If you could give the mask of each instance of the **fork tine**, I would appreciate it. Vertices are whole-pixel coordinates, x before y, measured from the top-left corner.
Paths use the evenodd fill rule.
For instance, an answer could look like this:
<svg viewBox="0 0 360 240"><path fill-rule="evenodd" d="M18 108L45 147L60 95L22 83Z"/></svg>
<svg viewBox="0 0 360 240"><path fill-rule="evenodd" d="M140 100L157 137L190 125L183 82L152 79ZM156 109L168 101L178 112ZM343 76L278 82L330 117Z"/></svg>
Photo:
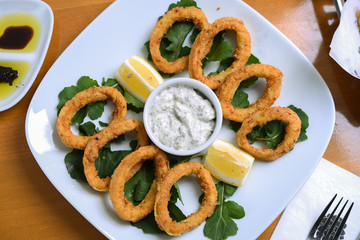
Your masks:
<svg viewBox="0 0 360 240"><path fill-rule="evenodd" d="M342 230L343 230L344 226L351 211L354 204L354 202L352 202L352 204L350 206L343 219L337 230L337 231L334 236L333 240L337 240L338 239L340 235Z"/></svg>
<svg viewBox="0 0 360 240"><path fill-rule="evenodd" d="M309 234L309 235L314 236L314 234L316 231L322 219L325 215L328 210L335 199L337 195L336 193L335 195L325 208L321 214L316 221L311 230Z"/></svg>
<svg viewBox="0 0 360 240"><path fill-rule="evenodd" d="M336 206L333 210L331 214L327 219L324 225L318 235L318 236L322 236L325 230L330 222L330 221L333 216L339 205L343 199L342 197L339 202L338 202Z"/></svg>
<svg viewBox="0 0 360 240"><path fill-rule="evenodd" d="M344 209L348 202L348 200L347 200L342 208L336 217L327 233L325 236L325 239L323 240L327 240L330 236L340 217ZM329 216L329 218L328 221L330 218Z"/></svg>

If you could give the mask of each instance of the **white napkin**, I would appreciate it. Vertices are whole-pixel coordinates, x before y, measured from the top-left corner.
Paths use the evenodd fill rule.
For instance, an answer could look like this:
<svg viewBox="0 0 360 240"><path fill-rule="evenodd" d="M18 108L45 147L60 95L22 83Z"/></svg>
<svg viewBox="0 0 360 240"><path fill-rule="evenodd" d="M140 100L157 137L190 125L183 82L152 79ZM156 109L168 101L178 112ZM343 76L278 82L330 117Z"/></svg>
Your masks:
<svg viewBox="0 0 360 240"><path fill-rule="evenodd" d="M356 14L356 10L360 10L360 0L347 0L343 6L341 14L340 23L334 34L332 41L330 45L330 56L346 71L353 76L360 79L360 32L357 23Z"/></svg>
<svg viewBox="0 0 360 240"><path fill-rule="evenodd" d="M294 240L305 240L312 226L325 207L335 194L338 194L335 203L342 197L344 197L339 209L342 205L348 198L350 203L354 201L354 205L347 221L345 230L344 240L360 240L360 177L357 176L339 167L322 158L317 167L309 179L288 205L284 211L272 235L271 240L285 240L289 239ZM349 202L348 204L344 211L349 207ZM343 211L342 217L345 213Z"/></svg>

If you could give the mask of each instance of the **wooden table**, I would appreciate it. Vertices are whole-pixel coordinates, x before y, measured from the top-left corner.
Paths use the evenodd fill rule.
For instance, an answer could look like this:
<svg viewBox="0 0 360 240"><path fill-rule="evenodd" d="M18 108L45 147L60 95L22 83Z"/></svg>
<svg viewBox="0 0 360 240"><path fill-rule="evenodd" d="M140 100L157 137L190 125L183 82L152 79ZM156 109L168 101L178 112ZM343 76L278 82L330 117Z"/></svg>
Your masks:
<svg viewBox="0 0 360 240"><path fill-rule="evenodd" d="M52 185L37 164L28 147L25 136L25 119L28 106L36 89L46 73L55 61L65 49L92 20L114 1L110 0L45 0L51 7L54 13L55 20L53 36L46 58L35 82L26 96L16 105L10 109L0 113L0 131L1 135L0 148L0 184L1 188L0 207L0 239L102 239L106 238L75 210ZM324 157L339 166L355 174L360 176L360 80L349 75L329 57L329 46L334 32L339 22L332 0L291 0L287 1L279 0L244 0L271 22L293 42L306 56L314 65L326 82L332 93L336 108L336 122L333 135ZM277 223L277 218L258 239L269 239Z"/></svg>

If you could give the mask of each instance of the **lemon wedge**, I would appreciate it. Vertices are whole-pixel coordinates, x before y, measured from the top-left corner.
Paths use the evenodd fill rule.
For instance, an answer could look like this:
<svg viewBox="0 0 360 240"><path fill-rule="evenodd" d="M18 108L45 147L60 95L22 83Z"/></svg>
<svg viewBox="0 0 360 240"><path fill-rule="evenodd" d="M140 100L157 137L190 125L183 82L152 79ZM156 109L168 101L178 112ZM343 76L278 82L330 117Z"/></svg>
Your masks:
<svg viewBox="0 0 360 240"><path fill-rule="evenodd" d="M152 65L148 63L145 59L137 55L135 55L124 62L120 67L118 71L115 75L117 82L128 92L133 96L142 102L145 103L152 90L157 87L160 83L165 82L161 76Z"/></svg>
<svg viewBox="0 0 360 240"><path fill-rule="evenodd" d="M212 175L219 180L232 185L238 186L242 186L246 180L254 161L254 157L232 144L224 140L218 138L214 142L209 148L206 156L204 162L204 167L209 170Z"/></svg>

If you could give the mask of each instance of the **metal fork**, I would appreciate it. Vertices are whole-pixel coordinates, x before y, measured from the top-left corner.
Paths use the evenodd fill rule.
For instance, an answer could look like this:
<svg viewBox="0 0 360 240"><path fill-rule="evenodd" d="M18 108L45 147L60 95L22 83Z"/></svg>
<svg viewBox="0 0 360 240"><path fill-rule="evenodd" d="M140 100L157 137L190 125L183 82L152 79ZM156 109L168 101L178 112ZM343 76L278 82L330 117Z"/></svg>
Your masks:
<svg viewBox="0 0 360 240"><path fill-rule="evenodd" d="M348 202L348 199L345 203L338 214L336 216L335 213L343 199L342 197L335 207L332 211L330 215L326 214L334 201L337 195L336 193L335 195L325 208L313 226L308 235L307 240L311 240L318 239L327 240L331 239L334 240L338 239L345 226L345 224L350 213L354 203L352 203L343 218L340 217L346 206Z"/></svg>

